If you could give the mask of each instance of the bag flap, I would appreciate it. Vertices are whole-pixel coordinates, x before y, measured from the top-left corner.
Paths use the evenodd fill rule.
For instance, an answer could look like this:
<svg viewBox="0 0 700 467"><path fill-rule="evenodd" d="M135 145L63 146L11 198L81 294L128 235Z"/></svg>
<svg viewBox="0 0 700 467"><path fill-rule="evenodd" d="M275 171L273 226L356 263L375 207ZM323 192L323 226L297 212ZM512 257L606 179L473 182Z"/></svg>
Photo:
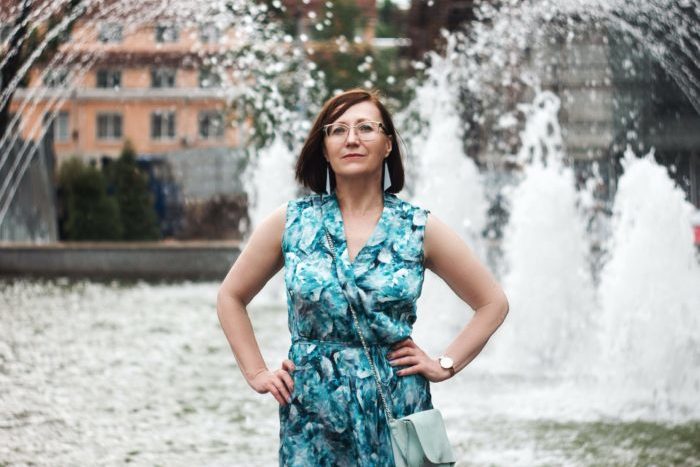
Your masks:
<svg viewBox="0 0 700 467"><path fill-rule="evenodd" d="M404 461L407 459L408 453L409 431L411 423L404 420L395 420L390 423L390 428L392 433L393 445L398 448L400 454Z"/></svg>
<svg viewBox="0 0 700 467"><path fill-rule="evenodd" d="M455 463L456 459L448 439L442 416L438 409L433 409L414 413L403 418L403 420L408 420L412 423L426 457L431 462L435 464L448 463Z"/></svg>

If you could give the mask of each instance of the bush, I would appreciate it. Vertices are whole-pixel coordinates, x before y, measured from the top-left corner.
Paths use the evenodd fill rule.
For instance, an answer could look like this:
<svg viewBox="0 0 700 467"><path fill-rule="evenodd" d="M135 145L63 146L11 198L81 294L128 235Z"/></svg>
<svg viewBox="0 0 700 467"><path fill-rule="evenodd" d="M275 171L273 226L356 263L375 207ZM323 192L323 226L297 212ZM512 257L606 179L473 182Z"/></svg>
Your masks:
<svg viewBox="0 0 700 467"><path fill-rule="evenodd" d="M119 209L116 201L107 195L105 179L100 171L92 166L87 166L77 158L73 158L62 165L59 174L59 190L62 195L65 214L64 232L68 240L117 240L121 238L122 232Z"/></svg>
<svg viewBox="0 0 700 467"><path fill-rule="evenodd" d="M85 165L79 158L73 158L62 164L59 173L58 191L62 222L61 237L70 240L155 240L160 238L157 216L154 209L152 197L148 189L147 176L140 171L136 162L135 153L131 145L127 142L120 156L115 162L104 167L104 173L91 165ZM107 188L109 180L109 193Z"/></svg>
<svg viewBox="0 0 700 467"><path fill-rule="evenodd" d="M147 176L141 172L136 162L135 150L127 140L119 159L108 167L107 172L110 183L114 188L123 228L123 240L155 240L161 238L156 213L154 209L152 197L148 189Z"/></svg>

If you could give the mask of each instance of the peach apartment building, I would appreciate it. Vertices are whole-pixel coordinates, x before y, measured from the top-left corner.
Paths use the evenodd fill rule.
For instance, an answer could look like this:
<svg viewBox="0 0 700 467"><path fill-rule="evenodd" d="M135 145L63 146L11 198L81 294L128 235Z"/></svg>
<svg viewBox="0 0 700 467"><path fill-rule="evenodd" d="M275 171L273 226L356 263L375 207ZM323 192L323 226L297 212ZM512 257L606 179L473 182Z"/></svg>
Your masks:
<svg viewBox="0 0 700 467"><path fill-rule="evenodd" d="M53 135L57 164L74 155L87 159L118 156L126 140L130 140L138 154L161 154L176 151L223 147L234 148L240 145L239 125L234 121L223 97L220 79L201 66L201 54L215 54L222 46L219 40L223 34L230 38L230 32L222 32L210 24L201 25L197 30L184 30L167 21L159 22L131 31L119 22L95 23L83 19L74 26L71 36L61 46L61 52L74 53L70 62L50 67L45 74L39 65L31 69L28 86L17 90L10 111L21 114L21 131L24 138L36 139L37 131L55 110ZM79 60L87 60L88 66L81 70ZM52 108L49 103L57 98L61 104ZM20 109L24 101L35 103ZM82 76L71 76L76 72Z"/></svg>
<svg viewBox="0 0 700 467"><path fill-rule="evenodd" d="M118 156L126 140L130 140L138 154L190 153L196 149L238 148L243 144L242 127L249 122L234 114L227 102L220 78L202 66L202 56L223 56L236 42L234 30L220 30L211 22L186 30L166 18L145 22L141 27L130 28L127 21L121 21L116 17L107 21L96 21L87 16L77 21L60 47L62 54L71 55L71 59L48 68L43 64L35 66L30 72L27 87L16 90L10 109L11 114L20 115L20 131L24 139L37 139L44 123L53 117L53 139L57 165L73 155L86 159ZM307 35L319 19L326 4L321 0L302 2L283 0L288 15L297 19L299 33ZM356 34L367 44L372 42L377 19L376 0L358 0L356 4L364 20ZM337 48L335 41L319 42L309 40L306 46L320 54L327 48ZM85 60L89 65L83 70L79 64ZM237 83L227 83L228 90ZM55 100L61 103L57 106L50 103Z"/></svg>

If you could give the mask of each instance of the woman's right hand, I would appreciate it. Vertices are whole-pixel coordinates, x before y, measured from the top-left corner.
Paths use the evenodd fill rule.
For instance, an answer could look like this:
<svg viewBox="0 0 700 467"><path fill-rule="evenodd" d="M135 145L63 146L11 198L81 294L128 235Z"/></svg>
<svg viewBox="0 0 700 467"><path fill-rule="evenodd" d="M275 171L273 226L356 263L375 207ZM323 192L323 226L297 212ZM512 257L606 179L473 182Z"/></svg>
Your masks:
<svg viewBox="0 0 700 467"><path fill-rule="evenodd" d="M260 394L271 393L281 406L291 402L291 396L294 387L294 383L290 373L294 371L294 364L290 359L285 359L282 363L282 367L274 371L266 370L260 372L254 376L250 383L254 390Z"/></svg>

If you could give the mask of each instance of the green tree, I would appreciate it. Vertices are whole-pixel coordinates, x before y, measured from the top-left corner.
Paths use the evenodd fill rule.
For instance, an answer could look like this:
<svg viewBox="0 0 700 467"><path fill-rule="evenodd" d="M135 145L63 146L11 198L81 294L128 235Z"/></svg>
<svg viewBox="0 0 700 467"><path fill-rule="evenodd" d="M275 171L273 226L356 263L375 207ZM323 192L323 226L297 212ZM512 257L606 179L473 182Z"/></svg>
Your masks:
<svg viewBox="0 0 700 467"><path fill-rule="evenodd" d="M413 92L411 87L406 85L406 81L413 73L410 63L400 58L400 49L395 47L389 48L376 48L371 44L361 41L356 43L355 38L363 36L369 20L355 1L349 0L337 0L330 4L326 3L321 7L315 27L310 27L311 36L315 42L311 44L315 51L309 58L314 61L327 93L324 100L337 91L357 87L378 88L388 100L388 104L395 108L401 108L409 102ZM405 15L391 1L385 1L380 7L375 32L378 37L400 37L399 29Z"/></svg>
<svg viewBox="0 0 700 467"><path fill-rule="evenodd" d="M389 38L398 38L403 27L402 23L406 14L401 11L395 3L390 0L384 0L377 9L378 13L378 19L375 32L376 37Z"/></svg>
<svg viewBox="0 0 700 467"><path fill-rule="evenodd" d="M105 179L100 171L92 166L86 166L80 159L74 158L62 164L59 174L59 188L62 194L66 211L65 232L68 240L116 240L121 238L122 230L117 202L107 195Z"/></svg>
<svg viewBox="0 0 700 467"><path fill-rule="evenodd" d="M131 143L127 140L117 161L113 163L107 172L109 180L114 188L123 227L123 239L131 241L140 240L155 240L160 238L157 216L154 209L152 197L148 189L147 176L141 172L136 162L136 155Z"/></svg>
<svg viewBox="0 0 700 467"><path fill-rule="evenodd" d="M321 13L321 17L325 18L328 12L333 14L330 24L321 29L311 28L312 37L317 40L329 40L342 37L351 42L354 40L355 36L362 36L365 27L367 23L367 19L363 14L356 2L352 0L337 0L329 7L327 3Z"/></svg>

